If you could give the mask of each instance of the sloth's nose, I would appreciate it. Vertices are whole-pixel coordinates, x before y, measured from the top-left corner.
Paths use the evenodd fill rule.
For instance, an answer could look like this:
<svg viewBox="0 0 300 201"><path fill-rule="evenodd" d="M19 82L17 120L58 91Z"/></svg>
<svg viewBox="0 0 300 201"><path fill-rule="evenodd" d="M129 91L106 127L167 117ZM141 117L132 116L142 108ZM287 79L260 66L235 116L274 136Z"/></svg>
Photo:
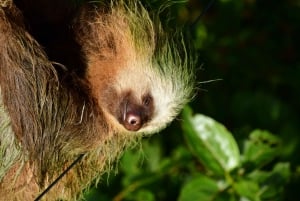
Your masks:
<svg viewBox="0 0 300 201"><path fill-rule="evenodd" d="M143 123L141 115L142 114L138 112L128 111L127 111L124 117L124 121L123 123L125 124L123 124L126 129L130 131L136 131L138 130L142 127Z"/></svg>
<svg viewBox="0 0 300 201"><path fill-rule="evenodd" d="M124 128L128 130L129 131L137 131L139 130L147 124L152 118L154 108L153 103L152 96L148 95L144 97L143 97L141 101L136 100L136 98L130 94L129 94L120 102L119 109L118 111L117 109L117 116L116 116L120 124L122 124Z"/></svg>

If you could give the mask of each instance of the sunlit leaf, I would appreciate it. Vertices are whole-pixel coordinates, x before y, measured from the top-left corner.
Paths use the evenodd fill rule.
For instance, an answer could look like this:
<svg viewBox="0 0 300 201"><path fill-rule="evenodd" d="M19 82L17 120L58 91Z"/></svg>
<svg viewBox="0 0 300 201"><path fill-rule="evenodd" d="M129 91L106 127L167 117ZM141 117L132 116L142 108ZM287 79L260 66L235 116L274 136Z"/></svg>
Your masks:
<svg viewBox="0 0 300 201"><path fill-rule="evenodd" d="M235 168L239 166L240 162L240 157L239 150L237 144L232 135L223 125L208 117L200 114L193 116L190 114L192 113L190 108L186 107L184 110L183 117L185 121L183 124L183 127L185 131L185 135L188 143L190 147L194 153L206 168L219 175L223 175L225 171L228 172Z"/></svg>

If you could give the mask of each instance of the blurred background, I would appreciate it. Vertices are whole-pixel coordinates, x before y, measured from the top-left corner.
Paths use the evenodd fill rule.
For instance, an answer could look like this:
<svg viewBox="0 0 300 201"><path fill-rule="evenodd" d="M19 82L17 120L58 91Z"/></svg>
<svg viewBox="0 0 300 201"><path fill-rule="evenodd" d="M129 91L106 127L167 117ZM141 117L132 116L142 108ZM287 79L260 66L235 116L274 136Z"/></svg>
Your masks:
<svg viewBox="0 0 300 201"><path fill-rule="evenodd" d="M277 160L290 163L291 175L287 181L280 186L281 192L280 197L264 200L281 200L288 201L297 200L300 195L300 148L299 144L300 128L300 62L299 58L300 32L300 1L296 0L216 0L201 18L197 19L203 9L209 4L210 0L190 0L188 1L177 1L168 8L172 11L166 15L172 18L167 22L171 26L183 27L197 55L197 80L200 86L197 95L190 105L194 112L204 114L220 122L230 130L241 149L250 132L254 129L261 129L269 131L281 139L282 147L279 155L262 169L268 171ZM191 175L191 171L198 172L205 171L202 166L189 152L181 126L183 121L179 115L177 121L160 134L145 139L142 146L127 152L119 163L117 172L106 175L99 186L91 189L86 195L87 200L177 200L184 184ZM154 8L171 1L164 0L147 1ZM233 200L224 198L223 200Z"/></svg>

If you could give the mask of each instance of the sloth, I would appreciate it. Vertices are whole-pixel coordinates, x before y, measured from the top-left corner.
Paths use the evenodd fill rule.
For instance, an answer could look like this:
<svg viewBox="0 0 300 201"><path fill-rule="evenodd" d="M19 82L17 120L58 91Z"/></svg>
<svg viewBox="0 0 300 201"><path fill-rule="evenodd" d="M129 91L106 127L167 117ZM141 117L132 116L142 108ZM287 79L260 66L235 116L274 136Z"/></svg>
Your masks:
<svg viewBox="0 0 300 201"><path fill-rule="evenodd" d="M53 60L52 54L36 32L26 24L30 19L24 10L19 8L20 3L9 0L0 0L0 196L1 200L24 201L33 200L49 186L78 156L82 156L81 160L44 195L43 200L78 200L82 195L82 191L99 180L104 173L111 171L126 149L139 144L142 138L158 132L166 127L179 113L183 107L191 98L194 92L194 79L193 64L182 41L166 34L157 18L152 20L149 13L138 0L112 0L105 2L95 2L82 5L71 12L75 13L66 26L71 30L69 35L76 46L68 46L62 50L68 52L77 52L73 62L65 62L61 59Z"/></svg>

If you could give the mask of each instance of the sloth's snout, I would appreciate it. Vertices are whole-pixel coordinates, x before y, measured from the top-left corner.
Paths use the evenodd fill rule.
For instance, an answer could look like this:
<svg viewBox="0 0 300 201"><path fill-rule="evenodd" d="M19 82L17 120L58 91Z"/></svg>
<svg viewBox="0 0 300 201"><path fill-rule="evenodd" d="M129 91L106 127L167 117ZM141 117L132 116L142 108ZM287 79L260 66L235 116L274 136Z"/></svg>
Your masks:
<svg viewBox="0 0 300 201"><path fill-rule="evenodd" d="M144 126L152 119L154 106L153 108L153 100L152 96L148 95L143 96L140 100L135 97L132 93L128 93L123 96L122 102L121 100L117 114L117 118L120 124L121 124L129 131L137 131L141 129Z"/></svg>
<svg viewBox="0 0 300 201"><path fill-rule="evenodd" d="M123 124L126 129L130 131L136 131L140 129L143 125L144 124L143 119L142 112L136 111L125 111L124 115Z"/></svg>

